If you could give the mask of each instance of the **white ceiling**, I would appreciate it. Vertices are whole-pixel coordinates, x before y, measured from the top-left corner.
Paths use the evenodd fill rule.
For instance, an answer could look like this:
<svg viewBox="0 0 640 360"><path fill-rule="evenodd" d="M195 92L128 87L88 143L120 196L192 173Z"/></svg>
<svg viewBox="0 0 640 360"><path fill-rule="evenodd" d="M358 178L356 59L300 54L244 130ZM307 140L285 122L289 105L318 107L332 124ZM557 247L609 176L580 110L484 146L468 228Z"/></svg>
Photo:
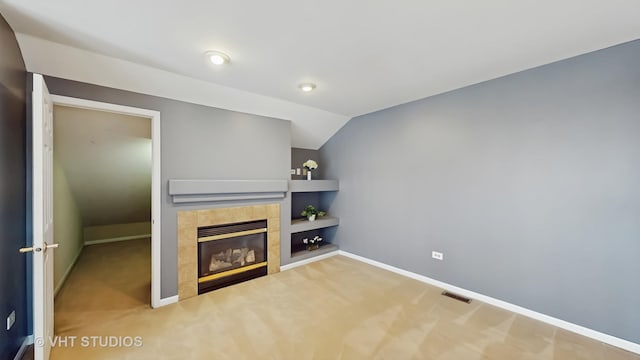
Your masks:
<svg viewBox="0 0 640 360"><path fill-rule="evenodd" d="M59 106L54 106L54 153L63 169L82 218L83 226L95 226L150 221L151 215L151 170L152 166L151 129L150 119L98 111Z"/></svg>
<svg viewBox="0 0 640 360"><path fill-rule="evenodd" d="M48 1L44 0L2 0L0 10L16 32L30 35L19 38L28 66L57 73L85 81L106 82L81 64L67 64L74 56L61 57L69 68L60 69L64 64L46 64L42 58L55 62L61 47L51 47L46 55L33 49L43 44L29 46L28 40L38 38L161 70L223 87L228 91L241 91L265 96L269 99L286 101L278 107L255 109L245 104L249 112L279 116L294 121L293 146L317 148L352 117L635 39L640 38L640 0L484 0L345 1L327 0L220 1L212 0L170 1L164 0L87 2L83 0ZM210 49L222 50L232 57L231 65L217 70L205 62L204 52ZM297 84L309 81L318 84L316 91L308 94L298 91ZM307 106L305 114L282 110L292 104ZM236 101L217 105L229 108L239 106ZM299 116L308 116L314 120L305 122Z"/></svg>

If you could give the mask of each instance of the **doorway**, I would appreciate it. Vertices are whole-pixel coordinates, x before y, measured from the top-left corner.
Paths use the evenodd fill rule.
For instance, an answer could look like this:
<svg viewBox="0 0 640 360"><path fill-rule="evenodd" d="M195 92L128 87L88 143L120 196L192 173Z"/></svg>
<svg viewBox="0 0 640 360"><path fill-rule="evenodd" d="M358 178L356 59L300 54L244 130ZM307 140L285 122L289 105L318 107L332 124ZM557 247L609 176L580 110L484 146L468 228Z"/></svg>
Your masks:
<svg viewBox="0 0 640 360"><path fill-rule="evenodd" d="M161 252L160 243L160 141L160 113L156 111L88 100L54 95L50 95L54 107L113 114L124 117L143 118L150 122L151 158L151 167L150 200L151 204L150 225L150 234L145 233L145 225L143 221L128 223L123 226L110 228L106 226L101 227L98 220L97 225L85 230L82 241L87 240L86 236L94 236L86 242L90 244L100 244L102 240L133 240L137 237L141 239L149 235L151 239L151 275L150 304L153 308L162 306L160 290L160 256ZM144 147L143 142L131 142L128 147ZM105 231L110 234L105 236ZM94 142L100 141L97 138Z"/></svg>

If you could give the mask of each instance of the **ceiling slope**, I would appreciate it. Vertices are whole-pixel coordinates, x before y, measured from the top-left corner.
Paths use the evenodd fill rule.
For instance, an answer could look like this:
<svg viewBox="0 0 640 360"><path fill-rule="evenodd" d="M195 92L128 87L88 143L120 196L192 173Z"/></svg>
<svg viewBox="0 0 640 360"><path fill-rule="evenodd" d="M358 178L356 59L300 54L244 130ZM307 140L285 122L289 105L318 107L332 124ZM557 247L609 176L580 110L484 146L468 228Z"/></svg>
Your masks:
<svg viewBox="0 0 640 360"><path fill-rule="evenodd" d="M367 113L640 38L640 0L490 0L368 1L310 0L238 1L194 0L183 2L159 0L88 2L81 0L50 1L44 0L2 0L0 10L17 34L29 70L95 83L220 107L292 120L293 126L293 146L317 149L350 118ZM211 49L221 50L231 55L231 65L216 70L204 60L204 52ZM318 88L310 94L301 93L296 86L303 82L314 82Z"/></svg>
<svg viewBox="0 0 640 360"><path fill-rule="evenodd" d="M292 147L318 149L350 119L350 117L290 102L219 85L139 64L83 50L18 33L17 37L23 54L28 71L72 80L178 100L192 103L292 121Z"/></svg>
<svg viewBox="0 0 640 360"><path fill-rule="evenodd" d="M55 155L64 172L70 189L82 218L83 226L96 226L150 221L151 213L151 170L152 166L151 151L151 123L150 119L92 110L60 106L54 106L54 129Z"/></svg>

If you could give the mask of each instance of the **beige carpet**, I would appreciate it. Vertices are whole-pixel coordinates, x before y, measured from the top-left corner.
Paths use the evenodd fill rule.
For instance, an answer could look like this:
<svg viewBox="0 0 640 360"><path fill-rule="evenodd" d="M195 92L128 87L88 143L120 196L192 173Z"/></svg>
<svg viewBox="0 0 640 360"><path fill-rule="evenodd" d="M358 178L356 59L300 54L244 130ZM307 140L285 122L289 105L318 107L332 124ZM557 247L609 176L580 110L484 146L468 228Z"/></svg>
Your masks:
<svg viewBox="0 0 640 360"><path fill-rule="evenodd" d="M253 280L158 309L149 309L149 243L141 241L92 246L87 248L56 303L56 330L58 336L78 336L75 346L57 347L52 351L52 359L390 359L452 359L461 360L484 359L640 359L639 356L476 301L466 304L440 295L440 289L344 257L337 256L277 274ZM80 339L84 336L142 337L142 346L121 347L81 346Z"/></svg>

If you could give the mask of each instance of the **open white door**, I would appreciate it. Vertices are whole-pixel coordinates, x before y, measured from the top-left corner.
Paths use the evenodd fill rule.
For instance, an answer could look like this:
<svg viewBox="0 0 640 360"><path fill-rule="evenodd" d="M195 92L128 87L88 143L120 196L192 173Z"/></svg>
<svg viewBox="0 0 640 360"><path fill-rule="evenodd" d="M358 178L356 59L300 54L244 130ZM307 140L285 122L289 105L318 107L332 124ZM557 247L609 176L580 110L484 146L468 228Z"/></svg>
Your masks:
<svg viewBox="0 0 640 360"><path fill-rule="evenodd" d="M20 250L24 252L33 251L33 305L34 327L34 350L35 360L45 360L49 359L53 334L53 249L57 247L53 242L53 104L42 75L33 74L33 115L32 119L33 127L32 141L33 151L33 247Z"/></svg>

